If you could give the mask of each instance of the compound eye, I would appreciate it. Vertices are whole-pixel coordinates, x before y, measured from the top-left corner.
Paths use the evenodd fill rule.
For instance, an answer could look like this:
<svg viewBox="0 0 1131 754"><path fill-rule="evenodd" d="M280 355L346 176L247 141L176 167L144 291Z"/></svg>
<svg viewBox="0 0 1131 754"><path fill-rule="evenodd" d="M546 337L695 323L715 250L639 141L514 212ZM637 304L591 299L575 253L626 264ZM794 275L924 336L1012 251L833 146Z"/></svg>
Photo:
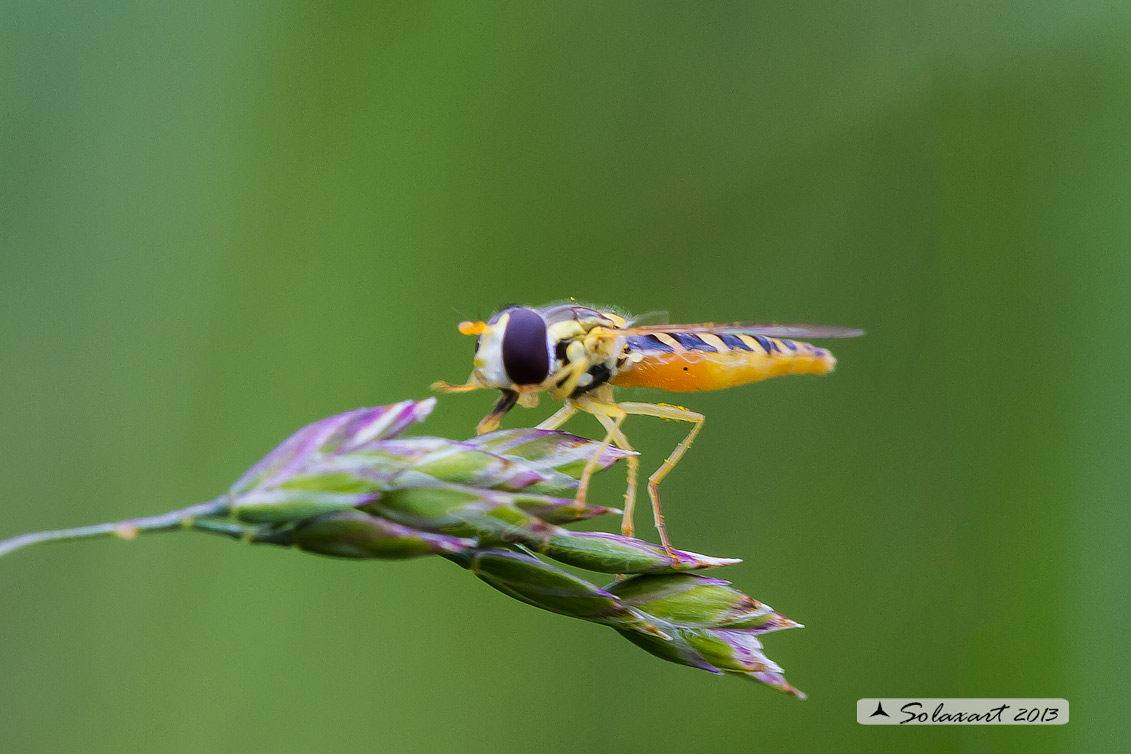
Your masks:
<svg viewBox="0 0 1131 754"><path fill-rule="evenodd" d="M548 376L550 366L546 323L540 315L530 309L514 308L508 311L509 316L504 333L502 345L502 361L507 376L515 385L534 385L543 382Z"/></svg>

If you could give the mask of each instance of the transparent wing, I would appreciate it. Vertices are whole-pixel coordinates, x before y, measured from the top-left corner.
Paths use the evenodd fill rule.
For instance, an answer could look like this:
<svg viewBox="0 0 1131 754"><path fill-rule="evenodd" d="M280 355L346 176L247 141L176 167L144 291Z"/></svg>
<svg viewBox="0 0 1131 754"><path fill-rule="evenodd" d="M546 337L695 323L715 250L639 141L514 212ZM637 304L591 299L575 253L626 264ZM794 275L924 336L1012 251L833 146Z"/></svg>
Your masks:
<svg viewBox="0 0 1131 754"><path fill-rule="evenodd" d="M796 338L845 338L861 336L865 334L864 330L847 327L797 324L713 323L700 323L696 324L657 324L634 326L615 331L619 334L645 334L665 332L676 332L761 335L771 337Z"/></svg>
<svg viewBox="0 0 1131 754"><path fill-rule="evenodd" d="M664 310L656 310L643 313L643 314L627 318L632 328L643 327L653 327L670 322L668 312Z"/></svg>

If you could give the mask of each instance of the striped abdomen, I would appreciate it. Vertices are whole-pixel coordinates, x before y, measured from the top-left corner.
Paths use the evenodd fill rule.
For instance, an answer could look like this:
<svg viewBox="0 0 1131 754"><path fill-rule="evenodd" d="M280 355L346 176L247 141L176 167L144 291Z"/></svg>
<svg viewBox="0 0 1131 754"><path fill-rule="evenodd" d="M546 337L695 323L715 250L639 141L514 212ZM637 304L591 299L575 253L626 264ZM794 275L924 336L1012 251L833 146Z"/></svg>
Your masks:
<svg viewBox="0 0 1131 754"><path fill-rule="evenodd" d="M803 342L751 334L693 332L673 330L651 334L626 336L623 360L611 382L615 385L629 387L652 387L674 392L716 390L759 381L770 377L793 374L825 374L835 367L835 359L829 351Z"/></svg>

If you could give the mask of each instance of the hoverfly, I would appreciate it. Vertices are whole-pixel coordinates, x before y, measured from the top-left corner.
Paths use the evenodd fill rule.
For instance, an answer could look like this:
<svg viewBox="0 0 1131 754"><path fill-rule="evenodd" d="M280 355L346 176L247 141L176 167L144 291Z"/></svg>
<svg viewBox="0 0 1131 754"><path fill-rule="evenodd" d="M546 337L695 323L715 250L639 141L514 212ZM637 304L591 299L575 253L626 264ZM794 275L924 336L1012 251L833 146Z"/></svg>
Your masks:
<svg viewBox="0 0 1131 754"><path fill-rule="evenodd" d="M479 434L496 429L504 415L517 404L534 408L542 391L565 405L537 428L556 429L580 410L594 415L607 431L599 452L591 458L580 475L577 498L583 502L597 461L611 442L626 450L632 450L620 427L627 415L642 415L692 423L689 433L647 481L656 529L668 554L672 550L664 524L658 486L679 461L704 425L704 415L684 408L663 404L614 401L612 386L657 388L671 392L717 390L787 374L825 374L833 369L836 361L828 350L790 339L794 337L839 338L863 335L863 330L825 326L735 324L637 325L612 311L571 303L535 308L509 306L485 322L461 322L459 332L477 336L473 373L466 384L433 383L432 389L450 393L484 389L499 389L503 397L478 425ZM628 457L628 477L622 526L624 536L633 536L633 517L639 461L635 455Z"/></svg>

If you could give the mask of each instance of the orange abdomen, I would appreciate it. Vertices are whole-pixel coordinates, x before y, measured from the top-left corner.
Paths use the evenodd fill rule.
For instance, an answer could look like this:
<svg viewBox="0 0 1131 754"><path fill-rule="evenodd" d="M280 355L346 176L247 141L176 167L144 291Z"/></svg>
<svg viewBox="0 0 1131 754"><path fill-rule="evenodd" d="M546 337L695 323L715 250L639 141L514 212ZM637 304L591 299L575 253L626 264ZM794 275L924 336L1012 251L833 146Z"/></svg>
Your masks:
<svg viewBox="0 0 1131 754"><path fill-rule="evenodd" d="M805 343L761 336L725 334L721 335L673 332L642 336L632 336L626 339L626 362L611 380L613 385L628 387L651 387L673 392L684 392L717 390L789 374L824 374L835 368L835 359L828 350Z"/></svg>

